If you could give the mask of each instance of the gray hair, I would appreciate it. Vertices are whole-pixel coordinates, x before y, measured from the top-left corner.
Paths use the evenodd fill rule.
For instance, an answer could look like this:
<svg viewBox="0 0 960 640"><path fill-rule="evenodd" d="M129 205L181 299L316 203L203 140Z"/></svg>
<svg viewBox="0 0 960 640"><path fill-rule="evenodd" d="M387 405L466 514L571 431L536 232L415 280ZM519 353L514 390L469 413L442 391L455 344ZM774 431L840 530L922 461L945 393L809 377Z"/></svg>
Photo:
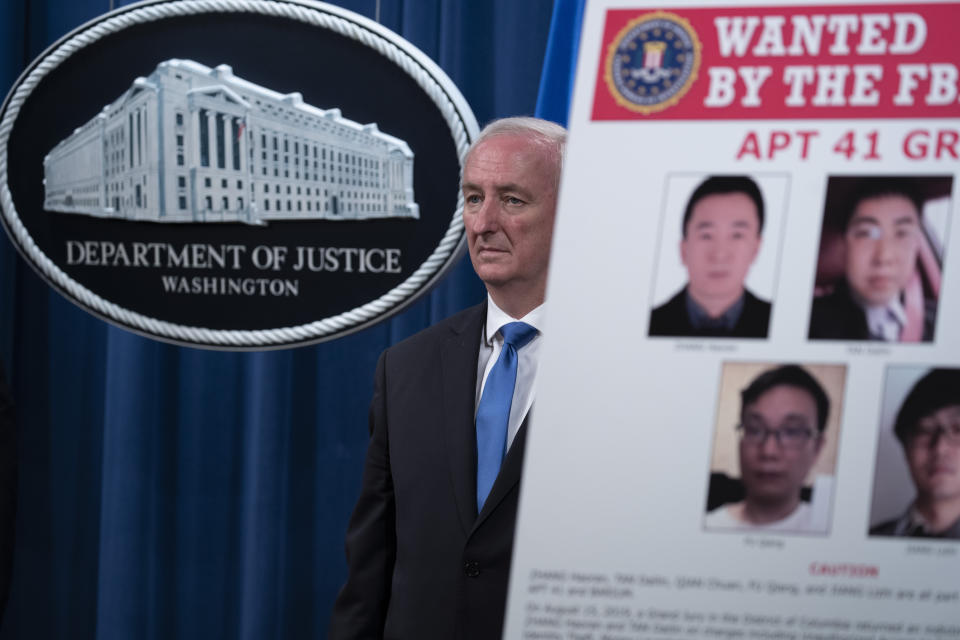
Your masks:
<svg viewBox="0 0 960 640"><path fill-rule="evenodd" d="M559 183L566 143L567 131L563 126L550 121L533 117L517 116L498 119L491 121L483 128L467 150L464 156L464 166L475 148L480 144L490 139L498 136L509 135L528 137L532 143L547 150L555 160L557 186Z"/></svg>

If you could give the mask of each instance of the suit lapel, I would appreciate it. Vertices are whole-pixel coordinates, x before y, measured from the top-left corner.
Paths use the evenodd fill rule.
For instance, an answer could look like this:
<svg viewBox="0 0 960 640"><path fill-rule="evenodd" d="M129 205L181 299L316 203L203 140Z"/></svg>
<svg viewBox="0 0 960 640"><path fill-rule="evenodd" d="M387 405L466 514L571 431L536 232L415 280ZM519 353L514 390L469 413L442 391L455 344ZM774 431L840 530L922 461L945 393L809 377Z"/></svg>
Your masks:
<svg viewBox="0 0 960 640"><path fill-rule="evenodd" d="M441 347L441 373L444 394L443 398L444 418L443 431L450 473L458 514L465 534L471 530L477 517L476 506L476 440L474 423L477 365L481 333L487 305L483 303L466 314L461 324L451 326L451 332Z"/></svg>
<svg viewBox="0 0 960 640"><path fill-rule="evenodd" d="M504 459L497 477L485 502L483 509L476 519L473 530L478 529L490 514L519 482L521 474L525 448L526 433L532 408L528 413L520 427Z"/></svg>

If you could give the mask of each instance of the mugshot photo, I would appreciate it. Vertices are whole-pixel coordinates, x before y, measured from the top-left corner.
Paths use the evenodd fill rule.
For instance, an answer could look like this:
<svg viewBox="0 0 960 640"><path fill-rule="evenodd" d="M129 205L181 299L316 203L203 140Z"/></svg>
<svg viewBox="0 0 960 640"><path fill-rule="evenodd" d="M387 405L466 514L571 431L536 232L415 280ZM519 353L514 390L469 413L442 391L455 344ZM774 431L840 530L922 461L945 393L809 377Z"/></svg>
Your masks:
<svg viewBox="0 0 960 640"><path fill-rule="evenodd" d="M892 366L887 368L882 403L869 531L870 536L880 536L960 540L960 369L916 366Z"/></svg>
<svg viewBox="0 0 960 640"><path fill-rule="evenodd" d="M832 364L752 363L728 362L723 364L718 401L704 527L708 531L727 531L826 535L829 531L846 370L846 365Z"/></svg>
<svg viewBox="0 0 960 640"><path fill-rule="evenodd" d="M952 176L833 176L828 179L825 206L809 327L809 338L832 340L868 340L890 342L931 342L934 338L939 297L942 289L943 263L951 203Z"/></svg>
<svg viewBox="0 0 960 640"><path fill-rule="evenodd" d="M668 177L649 329L649 336L696 337L767 338L769 330L788 177L784 175L701 175L679 174Z"/></svg>

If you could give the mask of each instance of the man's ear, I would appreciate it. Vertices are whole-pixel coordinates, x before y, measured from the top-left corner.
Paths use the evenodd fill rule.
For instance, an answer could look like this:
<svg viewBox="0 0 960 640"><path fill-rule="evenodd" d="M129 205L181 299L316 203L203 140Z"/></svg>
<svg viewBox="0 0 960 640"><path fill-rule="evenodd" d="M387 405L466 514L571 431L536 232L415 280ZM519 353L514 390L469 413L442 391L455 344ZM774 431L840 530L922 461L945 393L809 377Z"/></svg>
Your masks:
<svg viewBox="0 0 960 640"><path fill-rule="evenodd" d="M825 436L822 432L817 435L815 445L815 457L819 456L825 443Z"/></svg>
<svg viewBox="0 0 960 640"><path fill-rule="evenodd" d="M679 245L680 255L681 261L685 267L687 265L687 253L686 249L687 245L687 239L685 235L681 237Z"/></svg>

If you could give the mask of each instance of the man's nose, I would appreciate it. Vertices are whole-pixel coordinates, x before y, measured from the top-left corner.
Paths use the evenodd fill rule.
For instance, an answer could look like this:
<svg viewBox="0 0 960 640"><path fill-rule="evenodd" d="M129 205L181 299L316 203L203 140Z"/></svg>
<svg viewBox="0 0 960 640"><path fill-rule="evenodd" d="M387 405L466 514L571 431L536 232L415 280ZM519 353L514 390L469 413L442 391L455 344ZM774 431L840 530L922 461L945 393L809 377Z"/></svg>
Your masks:
<svg viewBox="0 0 960 640"><path fill-rule="evenodd" d="M713 261L718 262L726 262L731 257L732 248L730 243L722 240L716 240L712 242L710 250L710 256Z"/></svg>
<svg viewBox="0 0 960 640"><path fill-rule="evenodd" d="M884 235L882 235L877 239L875 240L873 250L873 260L878 263L886 263L892 261L894 257L894 244L892 240Z"/></svg>
<svg viewBox="0 0 960 640"><path fill-rule="evenodd" d="M773 431L767 431L763 440L760 445L760 450L763 455L776 456L782 452L781 444L778 433Z"/></svg>
<svg viewBox="0 0 960 640"><path fill-rule="evenodd" d="M496 205L496 200L493 198L485 198L479 207L475 209L472 221L472 228L474 232L478 234L490 232L496 230L498 225L498 219Z"/></svg>
<svg viewBox="0 0 960 640"><path fill-rule="evenodd" d="M941 426L935 432L933 438L930 443L930 448L933 450L945 455L947 450L956 447L948 439L948 434L947 429Z"/></svg>

